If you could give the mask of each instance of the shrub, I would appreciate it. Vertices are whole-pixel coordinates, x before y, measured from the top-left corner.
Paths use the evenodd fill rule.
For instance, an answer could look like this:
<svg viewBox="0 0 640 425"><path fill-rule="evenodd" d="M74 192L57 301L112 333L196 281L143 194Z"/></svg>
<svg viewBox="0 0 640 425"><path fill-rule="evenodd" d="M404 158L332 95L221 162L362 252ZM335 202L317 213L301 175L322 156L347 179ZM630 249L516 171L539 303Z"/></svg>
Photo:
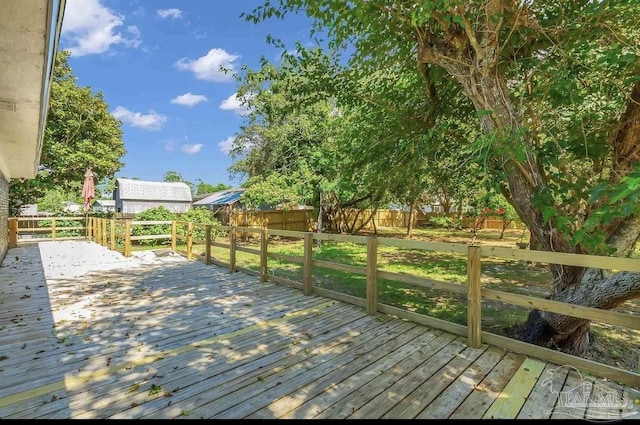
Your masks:
<svg viewBox="0 0 640 425"><path fill-rule="evenodd" d="M453 217L445 215L438 215L430 218L429 223L436 227L441 228L457 228L459 225L459 220Z"/></svg>
<svg viewBox="0 0 640 425"><path fill-rule="evenodd" d="M186 214L182 214L179 220L184 221L201 224L210 224L213 226L220 226L221 224L214 216L212 212L205 208L191 208ZM205 241L205 229L200 227L193 227L193 239ZM212 230L212 238L215 239L216 237L224 235L226 232L220 229L213 227Z"/></svg>
<svg viewBox="0 0 640 425"><path fill-rule="evenodd" d="M145 211L136 215L135 218L136 221L170 221L176 219L176 215L163 206L159 206ZM159 225L134 225L132 228L132 236L154 235L171 234L171 224L161 224ZM139 244L146 245L158 244L158 240L145 240L137 241Z"/></svg>

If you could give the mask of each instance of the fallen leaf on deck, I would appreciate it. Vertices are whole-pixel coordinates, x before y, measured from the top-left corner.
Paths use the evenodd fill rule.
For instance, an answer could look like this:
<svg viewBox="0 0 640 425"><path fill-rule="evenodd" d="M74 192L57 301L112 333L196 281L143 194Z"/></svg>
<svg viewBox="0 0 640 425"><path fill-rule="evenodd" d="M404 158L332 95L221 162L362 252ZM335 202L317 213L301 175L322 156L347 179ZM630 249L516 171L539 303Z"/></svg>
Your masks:
<svg viewBox="0 0 640 425"><path fill-rule="evenodd" d="M127 390L125 394L129 394L138 390L139 388L139 384L135 383Z"/></svg>

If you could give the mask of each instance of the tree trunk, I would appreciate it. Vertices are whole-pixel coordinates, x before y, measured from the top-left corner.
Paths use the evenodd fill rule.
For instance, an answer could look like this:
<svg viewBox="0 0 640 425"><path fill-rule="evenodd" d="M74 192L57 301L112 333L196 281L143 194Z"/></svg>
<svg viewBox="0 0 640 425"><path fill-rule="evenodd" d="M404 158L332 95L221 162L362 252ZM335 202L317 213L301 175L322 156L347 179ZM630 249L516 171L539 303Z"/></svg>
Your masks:
<svg viewBox="0 0 640 425"><path fill-rule="evenodd" d="M556 301L603 309L609 309L615 307L628 300L640 296L640 274L629 272L619 272L613 275L594 269L589 269L580 285L575 285L557 293L552 299ZM576 355L585 355L589 342L589 320L576 318L558 314L535 310L530 313L523 330L522 337L524 341L543 346L556 349Z"/></svg>
<svg viewBox="0 0 640 425"><path fill-rule="evenodd" d="M409 208L409 213L407 227L407 238L411 238L414 218L415 202L411 202Z"/></svg>
<svg viewBox="0 0 640 425"><path fill-rule="evenodd" d="M532 152L533 142L523 135L521 119L498 67L498 38L489 23L475 31L444 23L443 27L448 37L438 38L424 32L424 41L418 46L418 60L423 63L432 64L442 68L459 83L464 93L472 102L479 113L482 129L486 134L495 136L494 147L499 153L490 164L495 170L505 174L511 200L518 215L531 231L531 245L545 251L575 253L581 253L580 249L571 245L570 240L556 229L553 221L546 223L540 209L535 206L534 199L536 192L547 187L544 170ZM553 279L550 299L558 301L606 309L612 308L629 299L640 295L640 273L619 273L613 276L579 267L549 264ZM589 345L589 321L534 310L525 325L522 337L525 341L577 355L584 355ZM640 106L636 97L640 99L640 82L634 89L630 103L623 117L624 122L619 125L613 141L616 156L613 171L628 172L630 166L640 155L640 133L631 131L640 127ZM634 225L631 235L625 238L621 230L639 219L629 219L617 224L609 240L619 239L635 243L640 233ZM514 152L519 149L524 155L524 160L517 160ZM500 1L491 1L490 5L499 6Z"/></svg>

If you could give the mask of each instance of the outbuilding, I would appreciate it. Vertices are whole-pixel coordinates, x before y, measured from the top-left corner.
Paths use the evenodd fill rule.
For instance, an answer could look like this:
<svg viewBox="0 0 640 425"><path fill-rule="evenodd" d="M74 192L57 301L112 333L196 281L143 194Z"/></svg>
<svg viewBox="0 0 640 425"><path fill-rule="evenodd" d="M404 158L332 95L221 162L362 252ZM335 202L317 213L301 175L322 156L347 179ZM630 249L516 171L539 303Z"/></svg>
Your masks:
<svg viewBox="0 0 640 425"><path fill-rule="evenodd" d="M123 178L116 178L116 188L114 192L114 196L116 213L124 215L134 215L150 209L162 206L174 213L187 213L191 207L192 197L190 186L183 182L167 182L147 181Z"/></svg>

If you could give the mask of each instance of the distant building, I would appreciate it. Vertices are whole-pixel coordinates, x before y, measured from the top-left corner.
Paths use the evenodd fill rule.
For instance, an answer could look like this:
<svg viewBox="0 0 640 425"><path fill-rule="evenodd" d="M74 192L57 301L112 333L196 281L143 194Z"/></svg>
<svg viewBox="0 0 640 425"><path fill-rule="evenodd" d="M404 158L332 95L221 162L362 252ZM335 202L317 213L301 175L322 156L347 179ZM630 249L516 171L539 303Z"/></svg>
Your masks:
<svg viewBox="0 0 640 425"><path fill-rule="evenodd" d="M115 202L117 202L115 200L111 200L99 199L100 200L95 200L92 206L93 210L93 212L97 213L101 213L116 212Z"/></svg>
<svg viewBox="0 0 640 425"><path fill-rule="evenodd" d="M116 213L120 213L126 215L134 215L150 209L162 206L174 213L184 213L188 212L191 206L192 198L190 187L184 182L163 182L136 180L123 178L116 178L116 188L114 192L115 209Z"/></svg>
<svg viewBox="0 0 640 425"><path fill-rule="evenodd" d="M241 197L245 190L242 188L233 188L214 193L193 203L193 207L200 207L209 209L214 215L223 225L227 225L232 211L241 207Z"/></svg>
<svg viewBox="0 0 640 425"><path fill-rule="evenodd" d="M77 213L82 211L82 205L76 203L71 201L65 201L63 211L69 213Z"/></svg>
<svg viewBox="0 0 640 425"><path fill-rule="evenodd" d="M38 206L37 204L25 204L20 207L20 216L35 216L39 215Z"/></svg>

